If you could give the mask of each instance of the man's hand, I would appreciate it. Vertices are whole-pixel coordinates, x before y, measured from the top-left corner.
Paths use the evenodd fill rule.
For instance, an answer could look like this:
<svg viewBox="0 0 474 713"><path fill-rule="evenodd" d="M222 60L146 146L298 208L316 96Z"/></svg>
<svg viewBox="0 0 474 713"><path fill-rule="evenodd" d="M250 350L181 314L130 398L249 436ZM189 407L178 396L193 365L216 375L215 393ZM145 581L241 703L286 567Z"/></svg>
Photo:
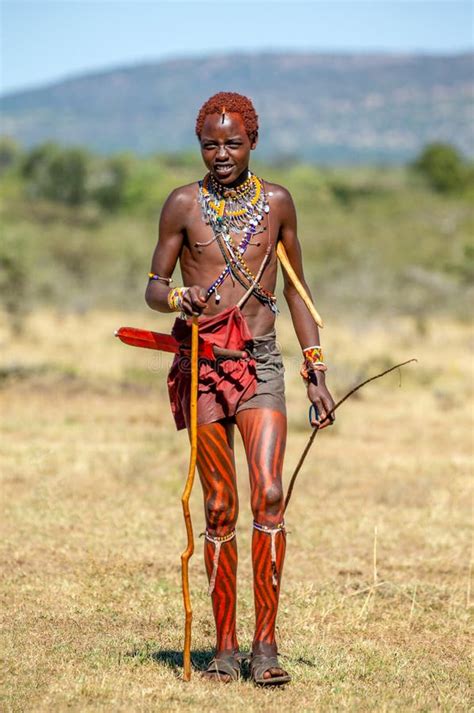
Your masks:
<svg viewBox="0 0 474 713"><path fill-rule="evenodd" d="M194 285L196 286L189 287L182 300L182 308L184 313L189 316L197 316L207 309L206 292L204 288Z"/></svg>
<svg viewBox="0 0 474 713"><path fill-rule="evenodd" d="M313 427L317 426L321 429L331 425L335 419L334 414L328 415L334 406L335 402L325 384L325 379L324 372L316 371L312 373L312 377L316 383L309 381L307 387L308 398L315 408L317 413L317 419L312 418L311 423Z"/></svg>

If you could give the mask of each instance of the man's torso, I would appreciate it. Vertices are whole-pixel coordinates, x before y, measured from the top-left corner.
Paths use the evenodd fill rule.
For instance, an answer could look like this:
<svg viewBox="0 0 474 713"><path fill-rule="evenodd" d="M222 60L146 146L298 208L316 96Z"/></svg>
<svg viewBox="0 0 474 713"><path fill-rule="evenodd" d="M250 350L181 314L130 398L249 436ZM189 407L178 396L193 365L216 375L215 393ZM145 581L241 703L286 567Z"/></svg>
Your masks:
<svg viewBox="0 0 474 713"><path fill-rule="evenodd" d="M184 240L180 255L180 265L184 283L186 286L199 285L207 290L225 268L226 264L222 253L214 237L212 227L204 222L202 210L199 200L199 183L193 183L179 189L186 207L186 214L184 218ZM275 250L281 223L278 207L278 194L280 187L265 181L264 186L271 211L263 214L263 219L245 251L243 259L250 273L255 276L258 272L266 253L270 240L271 252L259 282L262 287L273 293L275 289L277 276L277 259ZM253 337L270 333L274 325L275 315L267 305L261 303L255 296L251 296L243 306L242 310ZM217 302L213 293L210 297L204 316L208 317L219 313L229 307L237 304L247 289L229 274L217 291L221 299ZM230 232L231 237L236 249L243 237L243 232Z"/></svg>

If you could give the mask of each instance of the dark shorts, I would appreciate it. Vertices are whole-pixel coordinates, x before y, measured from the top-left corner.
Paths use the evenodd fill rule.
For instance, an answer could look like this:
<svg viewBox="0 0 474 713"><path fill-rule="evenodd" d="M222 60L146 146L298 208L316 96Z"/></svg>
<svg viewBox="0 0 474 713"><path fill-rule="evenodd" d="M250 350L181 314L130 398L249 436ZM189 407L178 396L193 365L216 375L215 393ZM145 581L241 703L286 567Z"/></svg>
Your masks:
<svg viewBox="0 0 474 713"><path fill-rule="evenodd" d="M275 330L270 333L252 339L253 345L251 352L256 361L257 383L257 389L254 395L237 406L236 413L249 409L268 408L279 411L286 415L285 389L284 378L284 367L280 350L277 345Z"/></svg>

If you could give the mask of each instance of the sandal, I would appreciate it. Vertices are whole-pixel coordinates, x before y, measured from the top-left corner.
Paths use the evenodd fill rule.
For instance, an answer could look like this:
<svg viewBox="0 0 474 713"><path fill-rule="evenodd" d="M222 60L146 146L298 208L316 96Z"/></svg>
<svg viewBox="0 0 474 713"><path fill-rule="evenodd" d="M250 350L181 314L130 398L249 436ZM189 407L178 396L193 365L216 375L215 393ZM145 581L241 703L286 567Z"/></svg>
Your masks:
<svg viewBox="0 0 474 713"><path fill-rule="evenodd" d="M273 668L281 668L278 661L277 655L253 654L251 659L250 666L251 679L252 679L254 683L260 686L274 686L283 685L291 681L291 676L285 672L278 676L271 676L268 678L264 678L264 673Z"/></svg>
<svg viewBox="0 0 474 713"><path fill-rule="evenodd" d="M221 681L221 676L230 676L230 680L222 682L239 681L241 672L240 665L240 657L237 651L234 653L226 654L217 656L212 659L204 673L216 674L213 676L205 676L203 677L209 680L214 680Z"/></svg>

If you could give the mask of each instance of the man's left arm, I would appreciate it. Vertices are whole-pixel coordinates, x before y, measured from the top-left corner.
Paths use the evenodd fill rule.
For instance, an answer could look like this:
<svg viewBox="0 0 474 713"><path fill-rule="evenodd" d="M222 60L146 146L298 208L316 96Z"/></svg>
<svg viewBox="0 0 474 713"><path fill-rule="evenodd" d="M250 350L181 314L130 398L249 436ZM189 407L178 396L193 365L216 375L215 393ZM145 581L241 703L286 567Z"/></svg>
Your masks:
<svg viewBox="0 0 474 713"><path fill-rule="evenodd" d="M280 188L276 194L278 201L278 211L280 218L279 240L283 243L290 262L297 276L311 299L311 293L304 277L301 246L297 237L297 221L295 207L290 194L286 189ZM284 269L284 295L288 304L296 335L302 350L312 347L321 347L318 327L305 304ZM306 381L307 392L309 400L317 409L319 428L327 427L333 421L335 417L325 418L334 406L334 401L326 385L325 371L321 369L309 370L308 377Z"/></svg>

